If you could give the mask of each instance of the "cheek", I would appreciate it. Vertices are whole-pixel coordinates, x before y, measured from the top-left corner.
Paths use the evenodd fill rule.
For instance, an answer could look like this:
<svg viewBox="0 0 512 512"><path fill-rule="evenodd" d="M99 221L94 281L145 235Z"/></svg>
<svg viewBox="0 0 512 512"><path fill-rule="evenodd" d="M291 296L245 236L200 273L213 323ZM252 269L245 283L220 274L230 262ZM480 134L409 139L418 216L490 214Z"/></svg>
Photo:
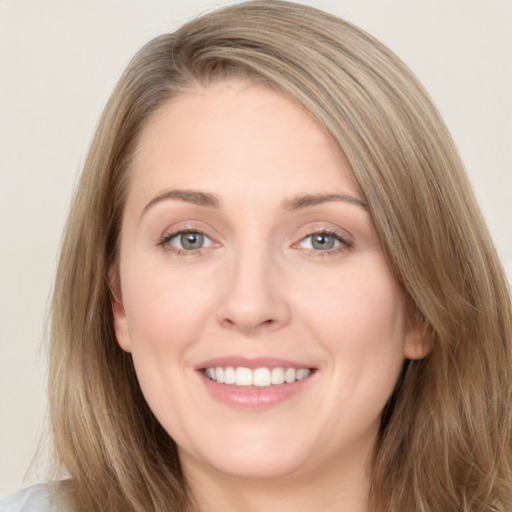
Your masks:
<svg viewBox="0 0 512 512"><path fill-rule="evenodd" d="M392 390L403 363L406 334L405 310L402 292L386 267L374 262L371 266L343 272L335 279L326 281L322 289L309 287L301 306L301 315L304 319L303 329L308 329L330 356L329 364L333 366L339 381L356 396L374 393L378 385L382 390L382 395L378 400L385 401Z"/></svg>
<svg viewBox="0 0 512 512"><path fill-rule="evenodd" d="M159 351L167 351L178 348L181 343L197 337L204 323L204 317L215 299L212 295L212 286L205 287L205 283L211 283L212 277L201 276L183 272L170 272L168 268L142 267L127 266L132 272L125 274L123 284L123 300L133 351L137 350L137 345L143 345L147 350L150 346Z"/></svg>
<svg viewBox="0 0 512 512"><path fill-rule="evenodd" d="M201 337L211 311L214 298L210 287L205 288L205 277L196 273L170 272L167 265L151 266L136 265L134 260L125 262L127 271L123 274L123 300L130 339L132 357L141 389L151 409L169 433L181 426L186 415L180 414L183 397L192 394L188 388L190 384L183 376L190 364L190 352ZM211 277L207 282L213 282Z"/></svg>
<svg viewBox="0 0 512 512"><path fill-rule="evenodd" d="M341 337L355 340L365 333L381 333L374 338L374 342L396 339L402 339L404 335L405 317L403 296L400 289L388 271L370 273L356 270L344 273L324 281L324 286L306 286L301 293L303 297L303 309L312 313L308 316L319 325Z"/></svg>

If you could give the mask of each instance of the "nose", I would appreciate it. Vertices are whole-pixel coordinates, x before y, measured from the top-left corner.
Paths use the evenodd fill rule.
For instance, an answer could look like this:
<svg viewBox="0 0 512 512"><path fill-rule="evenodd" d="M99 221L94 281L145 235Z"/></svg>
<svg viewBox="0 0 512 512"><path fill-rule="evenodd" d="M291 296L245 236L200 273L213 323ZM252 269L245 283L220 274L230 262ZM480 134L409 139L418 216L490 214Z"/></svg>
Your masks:
<svg viewBox="0 0 512 512"><path fill-rule="evenodd" d="M226 291L219 309L218 318L221 324L225 327L236 329L246 334L254 333L263 330L274 330L286 325L290 319L290 309L286 294L283 277L276 263L269 252L253 250L249 247L243 254L237 254L231 267L226 276Z"/></svg>

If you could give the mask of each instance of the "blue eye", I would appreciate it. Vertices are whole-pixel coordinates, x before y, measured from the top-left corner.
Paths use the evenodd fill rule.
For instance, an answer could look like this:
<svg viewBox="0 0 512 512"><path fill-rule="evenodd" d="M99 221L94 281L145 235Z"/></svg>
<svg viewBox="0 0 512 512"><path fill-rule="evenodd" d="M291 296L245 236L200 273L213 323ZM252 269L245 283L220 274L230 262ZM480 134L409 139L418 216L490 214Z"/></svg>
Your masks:
<svg viewBox="0 0 512 512"><path fill-rule="evenodd" d="M168 245L177 250L190 251L199 250L212 245L212 240L202 233L194 231L183 231L166 236L161 245Z"/></svg>
<svg viewBox="0 0 512 512"><path fill-rule="evenodd" d="M335 249L345 243L340 237L332 233L323 233L315 233L306 237L301 241L300 246L302 248L315 250L320 251L327 251Z"/></svg>

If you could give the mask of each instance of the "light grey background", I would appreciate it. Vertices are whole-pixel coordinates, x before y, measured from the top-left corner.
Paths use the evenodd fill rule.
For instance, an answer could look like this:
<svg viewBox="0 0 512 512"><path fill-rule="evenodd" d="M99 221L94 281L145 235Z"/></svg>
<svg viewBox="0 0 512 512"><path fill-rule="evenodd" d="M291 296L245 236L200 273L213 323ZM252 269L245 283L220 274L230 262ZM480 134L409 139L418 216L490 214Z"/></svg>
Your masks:
<svg viewBox="0 0 512 512"><path fill-rule="evenodd" d="M40 472L32 471L23 479L44 428L45 351L41 348L47 301L51 286L60 236L74 185L100 112L120 73L136 50L151 37L174 28L198 13L232 2L195 0L0 0L0 497L44 477L45 442L42 446ZM303 2L344 17L381 39L413 69L433 97L453 134L508 273L512 278L512 101L512 0L315 0Z"/></svg>

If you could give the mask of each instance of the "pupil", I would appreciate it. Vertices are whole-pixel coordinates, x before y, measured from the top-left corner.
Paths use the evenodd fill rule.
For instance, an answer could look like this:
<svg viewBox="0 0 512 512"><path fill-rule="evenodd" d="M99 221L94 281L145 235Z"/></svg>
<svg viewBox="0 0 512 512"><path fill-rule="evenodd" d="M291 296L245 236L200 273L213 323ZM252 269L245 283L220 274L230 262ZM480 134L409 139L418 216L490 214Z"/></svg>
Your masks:
<svg viewBox="0 0 512 512"><path fill-rule="evenodd" d="M335 242L333 237L329 235L325 235L319 234L321 235L316 235L313 237L312 244L313 248L323 250L327 250L333 248Z"/></svg>
<svg viewBox="0 0 512 512"><path fill-rule="evenodd" d="M197 233L186 233L181 236L181 243L183 248L188 249L197 249L202 247L203 243L204 235Z"/></svg>

